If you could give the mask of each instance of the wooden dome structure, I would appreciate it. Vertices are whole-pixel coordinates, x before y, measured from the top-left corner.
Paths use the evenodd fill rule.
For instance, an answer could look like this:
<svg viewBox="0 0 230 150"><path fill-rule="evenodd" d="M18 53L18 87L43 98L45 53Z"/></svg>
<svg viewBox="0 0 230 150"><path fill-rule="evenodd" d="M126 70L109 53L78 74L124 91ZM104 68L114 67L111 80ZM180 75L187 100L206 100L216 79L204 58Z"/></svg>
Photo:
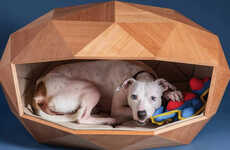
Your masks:
<svg viewBox="0 0 230 150"><path fill-rule="evenodd" d="M0 67L1 72L0 79L11 110L15 115L38 142L75 147L80 147L98 149L140 149L156 147L177 145L190 143L212 116L216 113L227 85L230 78L230 71L218 38L218 37L174 10L169 9L114 1L99 3L54 9L11 35L1 60ZM86 60L102 59L129 60L146 60L163 61L197 65L203 65L213 68L212 75L211 85L205 111L203 115L181 122L147 131L143 130L123 130L99 129L95 130L83 129L75 129L67 128L57 124L43 120L25 113L24 106L24 102L22 96L25 89L26 81L20 79L21 76L28 77L31 72L31 67L38 66L30 77L36 76L37 71L49 62L75 60Z"/></svg>

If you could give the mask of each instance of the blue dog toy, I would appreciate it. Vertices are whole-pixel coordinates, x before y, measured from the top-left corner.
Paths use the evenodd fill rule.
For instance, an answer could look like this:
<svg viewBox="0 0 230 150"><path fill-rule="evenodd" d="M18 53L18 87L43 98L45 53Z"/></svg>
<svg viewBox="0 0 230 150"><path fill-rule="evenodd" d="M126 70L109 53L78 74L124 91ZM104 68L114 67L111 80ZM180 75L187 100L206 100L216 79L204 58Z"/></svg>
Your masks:
<svg viewBox="0 0 230 150"><path fill-rule="evenodd" d="M151 120L153 124L162 125L166 123L185 119L189 117L194 116L199 114L204 110L206 101L205 98L207 96L210 84L210 80L205 79L204 81L194 78L190 80L190 86L192 90L192 92L198 95L198 97L195 97L195 96L190 99L187 99L184 103L184 104L177 108L173 110L168 111L167 109L162 106L156 110L154 114L152 115ZM201 83L197 84L196 83L197 81Z"/></svg>

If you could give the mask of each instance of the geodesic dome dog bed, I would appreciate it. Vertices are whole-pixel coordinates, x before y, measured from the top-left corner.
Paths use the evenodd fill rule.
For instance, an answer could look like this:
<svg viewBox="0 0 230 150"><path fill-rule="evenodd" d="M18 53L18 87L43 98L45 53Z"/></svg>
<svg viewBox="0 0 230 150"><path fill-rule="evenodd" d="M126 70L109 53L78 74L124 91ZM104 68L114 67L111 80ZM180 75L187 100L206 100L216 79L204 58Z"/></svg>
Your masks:
<svg viewBox="0 0 230 150"><path fill-rule="evenodd" d="M190 143L192 140L216 112L220 103L230 77L230 72L224 54L217 36L211 33L197 24L173 10L169 9L113 1L108 2L54 9L11 35L2 58L0 66L1 72L0 79L11 110L38 142L66 146L99 149L103 148L108 149L141 149L154 147L169 146ZM29 112L26 108L27 100L30 100L31 96L32 83L46 70L51 67L60 64L76 61L80 61L101 60L99 59L114 60L128 60L130 61L139 60L151 66L162 77L167 79L172 82L180 89L187 89L187 84L188 80L192 75L200 78L211 77L211 83L205 110L201 115L196 116L159 127L132 127L123 125L116 128L109 126L91 126L69 123L60 124L47 121Z"/></svg>

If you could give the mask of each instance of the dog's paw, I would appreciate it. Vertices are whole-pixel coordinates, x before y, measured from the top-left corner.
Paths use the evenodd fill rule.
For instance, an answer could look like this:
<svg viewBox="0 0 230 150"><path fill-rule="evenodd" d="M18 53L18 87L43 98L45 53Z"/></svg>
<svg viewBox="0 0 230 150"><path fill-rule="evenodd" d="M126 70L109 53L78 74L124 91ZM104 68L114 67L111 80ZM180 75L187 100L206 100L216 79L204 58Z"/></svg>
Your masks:
<svg viewBox="0 0 230 150"><path fill-rule="evenodd" d="M176 91L178 90L174 91L167 92L165 96L167 97L167 99L174 101L179 101L183 100L183 96L181 92L182 91Z"/></svg>

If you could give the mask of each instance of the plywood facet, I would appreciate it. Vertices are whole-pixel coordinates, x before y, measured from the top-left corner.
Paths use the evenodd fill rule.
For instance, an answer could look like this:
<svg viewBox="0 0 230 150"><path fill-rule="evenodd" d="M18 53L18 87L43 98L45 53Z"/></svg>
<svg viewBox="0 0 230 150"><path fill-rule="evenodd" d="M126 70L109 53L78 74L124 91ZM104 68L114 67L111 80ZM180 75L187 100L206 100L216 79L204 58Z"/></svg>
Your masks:
<svg viewBox="0 0 230 150"><path fill-rule="evenodd" d="M120 149L124 150L128 150L141 149L159 147L164 145L167 146L178 145L178 143L173 141L150 135L146 136L142 135L82 135L79 137L85 137L83 138L87 139L95 144L105 148L105 149L114 150Z"/></svg>
<svg viewBox="0 0 230 150"><path fill-rule="evenodd" d="M13 110L14 111L19 112L19 109L17 99L15 87L13 79L13 75L12 73L11 66L9 65L4 65L1 69L1 75L2 81L1 79L1 84L4 90L6 95L10 100L11 101L10 103L12 104L11 107Z"/></svg>
<svg viewBox="0 0 230 150"><path fill-rule="evenodd" d="M150 136L132 135L82 135L80 136L100 146L105 148L106 149L115 150L124 148L135 143L145 139L145 138L152 137Z"/></svg>
<svg viewBox="0 0 230 150"><path fill-rule="evenodd" d="M205 115L208 117L209 117L215 114L218 108L225 91L225 90L228 85L230 77L230 74L226 72L225 71L227 70L222 70L222 68L215 67L213 73L211 86L213 87L210 92L209 99L206 105Z"/></svg>
<svg viewBox="0 0 230 150"><path fill-rule="evenodd" d="M22 52L19 53L13 60L14 63L24 63L44 61L65 59L69 58L69 59L73 58L72 55L71 49L67 48L66 44L63 39L63 38L58 32L55 28L55 26L51 23L50 23L38 33L31 42L24 47ZM47 52L51 53L49 54L51 55L47 55Z"/></svg>
<svg viewBox="0 0 230 150"><path fill-rule="evenodd" d="M79 52L74 55L77 57L92 57L96 58L97 57L101 58L99 57L121 58L130 58L149 57L147 58L153 57L153 54L146 49L140 44L131 36L118 25L114 24L94 40L91 42Z"/></svg>
<svg viewBox="0 0 230 150"><path fill-rule="evenodd" d="M181 144L174 141L168 140L167 139L156 136L151 136L153 137L148 137L144 139L138 141L129 145L126 147L122 148L122 150L134 150L145 149L156 148L163 147L174 146L179 145Z"/></svg>
<svg viewBox="0 0 230 150"><path fill-rule="evenodd" d="M161 8L152 6L148 6L136 4L128 4L131 6L135 7L144 11L151 12L151 13L159 16L163 19L164 18L166 19L167 17L167 21L170 22L170 21L174 22L174 21L189 25L190 26L201 29L202 30L207 31L207 30L191 20L187 18L181 14L174 10L166 8Z"/></svg>
<svg viewBox="0 0 230 150"><path fill-rule="evenodd" d="M162 138L174 141L180 143L185 144L189 144L193 139L200 131L205 125L208 121L209 120L201 120L203 121L192 123L190 124L182 127L176 128L170 131L162 133L156 136L158 136Z"/></svg>
<svg viewBox="0 0 230 150"><path fill-rule="evenodd" d="M59 9L59 12L55 12L55 20L62 20L66 21L70 20L75 21L73 20L82 21L95 21L100 22L98 21L110 22L114 21L114 3L112 2L108 2L106 3L100 3L92 5L89 4L88 6L78 7L73 7L68 10L66 10L64 11ZM60 15L57 15L58 14Z"/></svg>
<svg viewBox="0 0 230 150"><path fill-rule="evenodd" d="M149 51L155 55L157 54L164 45L164 44L168 39L172 31L174 30L175 26L174 24L170 23L119 23L120 26L128 33L138 42L142 45ZM162 29L164 29L164 31L160 32L158 32Z"/></svg>
<svg viewBox="0 0 230 150"><path fill-rule="evenodd" d="M150 12L146 11L144 11L135 7L128 5L128 3L119 2L115 2L114 6L115 18L115 22L120 23L132 23L139 22L141 23L146 22L147 23L151 22L156 23L163 22L167 22L168 19L154 14Z"/></svg>
<svg viewBox="0 0 230 150"><path fill-rule="evenodd" d="M76 21L70 22L56 21L51 22L53 23L57 31L63 39L68 49L70 49L73 55L77 53L90 43L93 40L97 38L108 28L110 27L112 23L108 22L82 22Z"/></svg>
<svg viewBox="0 0 230 150"><path fill-rule="evenodd" d="M27 28L14 33L11 37L11 58L12 60L17 56L19 55L22 50L23 52L22 51L23 55L25 53L24 48L32 42L32 41L39 33L44 27L45 29L48 24L49 23L45 22L43 23L42 23L33 27Z"/></svg>
<svg viewBox="0 0 230 150"><path fill-rule="evenodd" d="M192 28L188 28L187 26L183 26L182 24L177 24L176 28L175 28L170 35L162 48L157 54L158 57L168 59L173 59L176 61L188 63L198 64L211 65L216 65L218 61L218 57L216 47L214 48L207 45L207 36L210 37L210 41L214 44L218 43L215 40L213 41L212 35L206 34L206 32L194 30L191 31ZM195 32L200 32L198 33L193 33Z"/></svg>
<svg viewBox="0 0 230 150"><path fill-rule="evenodd" d="M29 130L29 131L36 140L41 143L47 142L49 140L62 137L67 135L69 134L62 131L55 129L51 127L36 123L30 120L24 119L22 119L20 120L25 127L25 128Z"/></svg>
<svg viewBox="0 0 230 150"><path fill-rule="evenodd" d="M102 147L101 147L88 140L76 135L66 135L68 136L58 137L54 139L50 139L46 142L45 143L58 146L63 146L72 148L76 148L77 147L79 149L83 148L81 149L100 150L104 148Z"/></svg>

